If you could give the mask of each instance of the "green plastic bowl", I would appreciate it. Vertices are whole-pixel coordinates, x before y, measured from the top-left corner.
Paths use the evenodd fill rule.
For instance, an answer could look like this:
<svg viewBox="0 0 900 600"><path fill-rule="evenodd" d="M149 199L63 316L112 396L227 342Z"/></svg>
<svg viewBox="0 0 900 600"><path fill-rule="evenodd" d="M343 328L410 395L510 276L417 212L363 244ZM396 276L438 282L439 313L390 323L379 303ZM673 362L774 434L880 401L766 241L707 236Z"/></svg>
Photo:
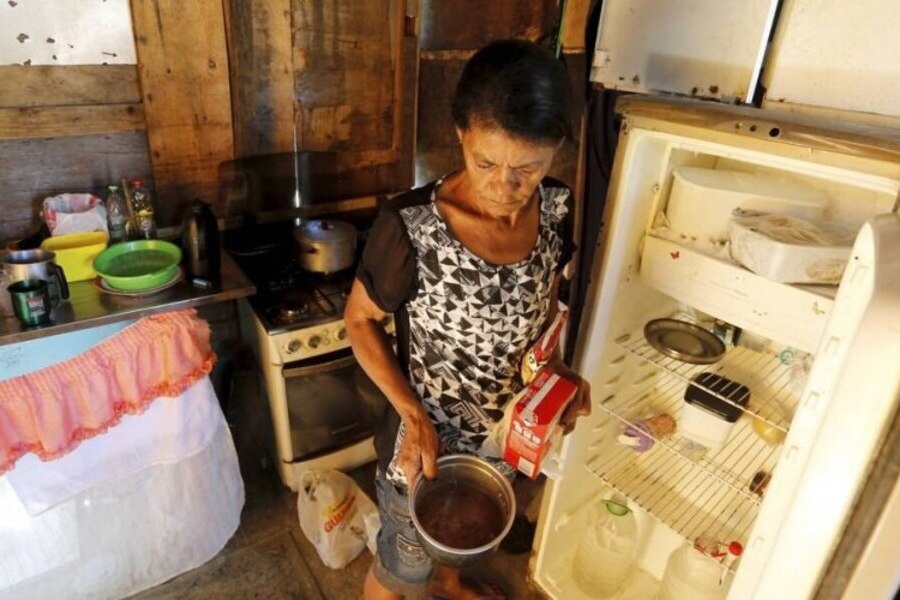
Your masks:
<svg viewBox="0 0 900 600"><path fill-rule="evenodd" d="M111 288L124 291L140 291L160 286L171 280L176 275L182 255L180 248L172 243L160 240L139 240L112 245L98 255L93 262L94 269Z"/></svg>

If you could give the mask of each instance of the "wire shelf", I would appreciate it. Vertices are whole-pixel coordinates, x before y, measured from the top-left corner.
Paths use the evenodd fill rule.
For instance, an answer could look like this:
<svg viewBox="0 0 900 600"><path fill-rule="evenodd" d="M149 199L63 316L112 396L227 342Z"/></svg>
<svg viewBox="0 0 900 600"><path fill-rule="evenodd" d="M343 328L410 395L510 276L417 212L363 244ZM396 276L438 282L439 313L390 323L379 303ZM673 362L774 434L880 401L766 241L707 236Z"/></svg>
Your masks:
<svg viewBox="0 0 900 600"><path fill-rule="evenodd" d="M677 360L664 355L653 348L645 339L642 332L621 336L615 341L629 353L648 363L666 371L686 383L691 383L694 377L703 372L714 373L748 386L752 392L748 407L740 406L727 397L705 386L693 383L698 387L785 433L788 431L790 420L787 410L798 402L794 381L797 375L777 356L740 347L731 348L720 361L711 365L696 365Z"/></svg>
<svg viewBox="0 0 900 600"><path fill-rule="evenodd" d="M750 487L755 475L761 471L772 474L781 448L770 446L756 434L747 419L743 418L736 423L727 442L717 451L708 450L676 433L663 439L656 439L652 448L642 454L611 440L594 446L599 451L586 463L589 470L651 515L690 541L703 534L725 542L746 540L759 508L760 498ZM635 395L621 399L614 396L599 404L600 408L614 420L617 435L625 426L645 415L667 413L675 417L679 416L686 384L682 379L664 371L657 371L655 377L647 380L647 385Z"/></svg>

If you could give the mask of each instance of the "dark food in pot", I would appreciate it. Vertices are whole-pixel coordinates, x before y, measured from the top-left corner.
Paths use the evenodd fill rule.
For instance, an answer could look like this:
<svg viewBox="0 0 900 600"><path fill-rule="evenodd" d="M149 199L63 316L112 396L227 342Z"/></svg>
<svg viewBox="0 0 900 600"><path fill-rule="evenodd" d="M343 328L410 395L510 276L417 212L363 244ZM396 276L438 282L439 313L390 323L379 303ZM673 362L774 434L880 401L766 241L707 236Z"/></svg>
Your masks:
<svg viewBox="0 0 900 600"><path fill-rule="evenodd" d="M481 489L467 482L457 480L440 483L431 488L418 503L418 515L423 528L432 538L448 547L460 549L469 549L481 547L494 541L504 528L504 516L502 508L497 500Z"/></svg>

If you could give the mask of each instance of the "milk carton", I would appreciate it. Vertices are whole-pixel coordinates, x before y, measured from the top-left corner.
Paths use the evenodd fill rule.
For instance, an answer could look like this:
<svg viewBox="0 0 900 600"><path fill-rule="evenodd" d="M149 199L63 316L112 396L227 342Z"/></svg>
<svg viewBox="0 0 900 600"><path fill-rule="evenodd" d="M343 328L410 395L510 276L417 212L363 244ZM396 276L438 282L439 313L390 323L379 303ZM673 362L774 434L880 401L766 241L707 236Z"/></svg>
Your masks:
<svg viewBox="0 0 900 600"><path fill-rule="evenodd" d="M554 372L550 368L544 367L539 371L534 379L515 399L504 447L504 461L534 480L541 471L541 464L559 433L559 421L567 405L574 397L577 391L577 385Z"/></svg>

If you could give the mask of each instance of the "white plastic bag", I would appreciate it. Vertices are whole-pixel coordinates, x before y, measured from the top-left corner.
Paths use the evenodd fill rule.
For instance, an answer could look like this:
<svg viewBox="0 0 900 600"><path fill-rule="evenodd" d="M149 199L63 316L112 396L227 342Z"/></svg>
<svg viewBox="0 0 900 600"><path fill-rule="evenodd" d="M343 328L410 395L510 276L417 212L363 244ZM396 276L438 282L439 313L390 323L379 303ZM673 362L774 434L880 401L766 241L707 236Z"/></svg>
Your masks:
<svg viewBox="0 0 900 600"><path fill-rule="evenodd" d="M69 234L96 231L108 232L107 217L107 211L101 199L91 194L81 193L65 193L46 198L43 203L43 215L51 234L55 236Z"/></svg>
<svg viewBox="0 0 900 600"><path fill-rule="evenodd" d="M311 470L301 473L298 500L298 514L301 528L307 538L315 547L324 564L332 569L341 569L355 559L366 546L369 539L367 532L367 515L377 514L376 506L348 475L334 470Z"/></svg>

